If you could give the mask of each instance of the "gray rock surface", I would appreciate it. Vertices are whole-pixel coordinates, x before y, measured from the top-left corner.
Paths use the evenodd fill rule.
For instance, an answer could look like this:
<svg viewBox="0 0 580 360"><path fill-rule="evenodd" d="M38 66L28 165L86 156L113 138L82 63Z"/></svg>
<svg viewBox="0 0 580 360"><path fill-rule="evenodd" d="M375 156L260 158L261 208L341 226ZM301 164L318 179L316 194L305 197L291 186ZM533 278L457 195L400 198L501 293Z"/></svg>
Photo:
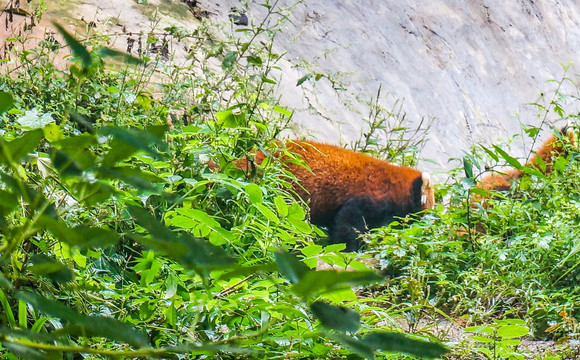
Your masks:
<svg viewBox="0 0 580 360"><path fill-rule="evenodd" d="M379 89L390 94L382 99L382 106L389 108L402 99L408 127L413 128L422 118L433 119L427 143L420 156L436 162L421 162L418 167L435 172L459 165L448 161L479 142L487 144L521 133L521 124L539 125L544 117L532 103L549 104L558 85L550 80L561 80L565 72L563 66L580 60L580 0L434 0L428 1L390 0L255 0L244 2L237 0L191 0L200 11L207 11L213 21L227 21L230 8L235 6L248 14L251 27L260 22L266 11L262 4L266 1L281 8L297 4L284 30L276 39L278 52L288 52L280 70L282 103L297 109L294 119L300 126L299 134L331 143L350 143L366 130L365 121L368 117L368 107L358 100L369 101ZM76 3L74 10L67 8L66 18L59 18L58 5L50 4L52 16L71 25L93 21L100 27L109 26L109 33L136 33L173 24L193 29L200 23L180 0L148 0L144 5L131 0L84 0ZM298 88L296 81L309 72L323 73L344 81L345 89L337 92L327 79L311 80ZM529 139L514 141L509 150L513 156L524 156L531 146ZM111 44L125 51L129 39L125 36L112 37ZM572 96L564 105L570 114L577 114L580 108ZM577 97L577 87L566 81L560 92ZM561 125L565 122L552 111L545 118L547 124ZM577 66L570 66L566 74L574 82L577 78ZM0 36L7 37L11 29L0 30ZM549 128L544 125L543 138L549 135ZM182 47L176 46L170 51L183 52ZM50 24L50 10L44 22ZM12 24L15 30L23 24ZM37 29L41 39L43 29Z"/></svg>
<svg viewBox="0 0 580 360"><path fill-rule="evenodd" d="M426 163L420 165L433 171L449 168L448 158L462 156L462 151L479 142L487 143L521 133L521 124L539 125L538 108L529 103L550 103L557 85L550 80L560 80L565 74L563 66L580 60L580 0L490 0L372 1L308 0L298 5L278 42L278 47L288 51L287 58L296 63L303 59L312 63L319 72L349 74L347 90L352 93L338 97L329 83L322 80L315 84L318 109L333 120L325 119L307 110L297 112L295 118L313 137L330 142L348 142L358 138L368 113L364 106L354 104L357 112L347 108L341 103L354 100L354 94L368 100L375 95L380 83L383 91L391 93L386 105L398 99L404 99L404 108L410 121L418 122L421 117L434 118L429 134L429 141L420 156L437 161L438 165ZM282 100L299 108L307 109L304 95L295 90L295 80L307 71L295 68L285 74ZM516 141L510 150L517 157L529 150L530 141ZM254 20L265 13L256 0L249 4ZM547 115L547 122L559 126L564 123L553 111ZM577 89L572 83L566 83L562 90L565 94L577 95ZM571 113L578 113L578 104L570 98L566 105ZM221 9L240 5L235 1L220 0ZM571 66L565 75L576 81L577 67ZM541 135L546 138L550 132L547 126ZM289 5L292 1L280 0L278 4Z"/></svg>

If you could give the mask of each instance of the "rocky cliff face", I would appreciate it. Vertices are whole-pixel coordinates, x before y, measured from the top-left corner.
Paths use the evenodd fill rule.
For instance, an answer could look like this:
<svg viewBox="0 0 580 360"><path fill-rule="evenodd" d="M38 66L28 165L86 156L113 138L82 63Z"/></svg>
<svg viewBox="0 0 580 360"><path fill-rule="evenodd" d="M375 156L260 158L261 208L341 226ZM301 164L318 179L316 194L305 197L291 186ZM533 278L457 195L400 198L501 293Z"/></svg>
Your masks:
<svg viewBox="0 0 580 360"><path fill-rule="evenodd" d="M573 0L488 0L466 1L455 0L411 1L356 1L322 0L304 2L298 5L278 44L280 48L287 50L289 59L304 59L315 64L321 72L350 74L348 90L367 99L376 94L379 85L391 94L391 99L404 99L404 108L410 121L417 121L422 117L434 118L428 143L421 155L436 161L440 166L424 165L433 168L448 168L448 158L461 156L462 151L479 142L487 143L521 133L521 124L539 125L538 108L529 103L550 103L557 85L550 80L560 80L565 74L563 66L580 60L580 2ZM295 119L319 139L332 142L348 141L358 137L368 112L359 106L360 113L347 109L333 92L330 84L318 81L318 104L334 121L329 121L305 111L297 113ZM283 101L305 108L305 100L287 85L288 95ZM529 143L516 142L512 150L515 155L521 155L528 150ZM564 122L552 111L547 117L548 123L558 125ZM568 94L576 94L576 87L567 82L561 91ZM577 67L568 68L566 76L576 80ZM256 17L262 10L253 1L250 7ZM233 1L221 1L223 8L240 5ZM566 104L571 112L578 112L578 105L572 102ZM290 75L288 81L293 86L294 78ZM279 1L287 6L291 1Z"/></svg>
<svg viewBox="0 0 580 360"><path fill-rule="evenodd" d="M410 1L270 0L271 4L283 7L297 4L277 43L279 53L287 50L286 61L282 66L281 102L298 109L293 119L302 127L301 132L319 140L336 143L349 142L359 137L368 116L368 108L356 100L370 100L380 87L391 95L383 99L383 105L388 108L398 99L404 100L403 109L407 114L408 127L413 127L422 118L433 119L427 144L420 155L438 164L424 163L419 167L433 171L449 168L448 158L462 156L462 151L479 142L487 143L521 133L521 124L539 125L543 117L531 103L547 104L552 100L557 84L549 81L561 79L565 73L563 66L580 59L580 3L576 0L434 0L426 2ZM96 22L97 26L109 26L118 33L146 31L154 24L177 23L181 26L194 27L199 23L180 0L150 0L143 6L132 0L85 0L76 4L77 10L68 12L66 16ZM231 6L248 13L252 27L265 15L264 0L256 0L241 4L238 0L189 1L189 5L215 21L226 21ZM299 88L295 82L310 71L328 74L345 80L346 88L337 93L329 80L310 81ZM512 154L519 156L529 150L529 143L518 141L511 147ZM547 123L559 126L563 121L552 111L547 117ZM561 91L566 94L577 94L577 88L567 81ZM566 105L571 113L578 113L578 105L571 98ZM565 75L576 80L577 68L572 65ZM127 46L124 38L117 45L124 50ZM304 60L310 64L309 68L298 66ZM543 136L550 130L546 126ZM67 18L68 24L75 20Z"/></svg>

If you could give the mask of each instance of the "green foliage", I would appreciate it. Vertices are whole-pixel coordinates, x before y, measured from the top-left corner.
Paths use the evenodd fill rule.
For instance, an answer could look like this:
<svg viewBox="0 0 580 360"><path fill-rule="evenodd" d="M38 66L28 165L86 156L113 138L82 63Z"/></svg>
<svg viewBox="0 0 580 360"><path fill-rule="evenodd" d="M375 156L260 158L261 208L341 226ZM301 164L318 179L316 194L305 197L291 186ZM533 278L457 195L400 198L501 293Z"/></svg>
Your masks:
<svg viewBox="0 0 580 360"><path fill-rule="evenodd" d="M381 300L393 306L407 306L405 313L412 326L416 327L423 316L433 311L433 306L451 315L467 315L473 323L489 322L488 317L508 316L526 319L530 336L542 339L563 337L563 341L577 336L577 331L565 325L566 330L553 324L572 324L579 315L577 306L580 294L576 285L579 273L578 250L578 204L580 189L577 177L580 167L578 163L578 149L567 142L567 154L554 160L554 171L546 176L537 169L526 167L499 146L488 147L478 146L460 160L462 167L453 170L454 181L437 189L437 198L446 198L446 207L441 204L410 226L406 226L407 218L384 229L378 229L366 237L367 247L378 258L384 275L391 278L387 286L380 292ZM485 329L492 329L494 334L489 342L495 344L495 356L491 347L481 351L489 358L524 358L514 339L501 338L513 327L503 327L505 322L513 322L523 326L518 320L497 321ZM519 168L525 175L515 181L508 193L491 192L475 187L477 181L498 166ZM578 125L578 117L568 116L574 127ZM564 310L567 320L562 321L558 314ZM541 133L538 129L529 133L534 137ZM476 326L467 329L481 329Z"/></svg>
<svg viewBox="0 0 580 360"><path fill-rule="evenodd" d="M514 350L522 342L518 339L528 334L529 330L524 321L515 319L508 319L506 320L495 320L493 324L468 327L462 330L475 334L470 337L480 345L473 350L481 354L484 354L486 359L526 359L523 355Z"/></svg>
<svg viewBox="0 0 580 360"><path fill-rule="evenodd" d="M174 27L165 29L164 39L190 40L188 65L160 64L160 59L130 57L90 39L81 39L55 24L72 55L66 69L56 68L51 59L64 56L57 41L49 36L36 49L14 50L20 66L12 75L0 74L0 200L0 354L28 359L93 358L269 358L273 357L340 358L356 355L374 358L378 351L403 352L433 358L447 351L441 344L388 331L377 331L365 321L352 287L377 283L384 280L373 271L345 272L313 270L312 259L321 252L327 260L338 256L339 247L314 245L322 232L308 222L306 207L293 196L292 177L277 160L265 161L257 172L246 172L233 166L236 160L247 156L254 148L269 153L278 146L274 140L287 126L293 112L278 105L275 92L278 55L272 51L273 39L287 13L265 2L268 12L260 26L230 35L203 23L192 35ZM219 164L219 171L207 165L210 159ZM294 255L309 249L309 255ZM146 82L153 77L158 86ZM159 39L153 32L149 40Z"/></svg>
<svg viewBox="0 0 580 360"><path fill-rule="evenodd" d="M364 236L369 254L362 258L343 252L343 243L324 247L318 241L323 232L309 223L307 206L293 196L293 177L275 156L242 170L235 165L258 148L267 155L281 151L292 157L276 140L289 123L293 111L279 106L276 92L281 54L274 53L273 41L289 11L265 2L266 14L260 25L229 33L203 22L193 33L172 26L148 35L148 41L167 47L169 41L189 41L188 61L182 66L164 62L160 54L144 53L135 59L90 39L80 40L57 25L73 56L64 70L53 65L52 58L62 56L59 43L48 37L36 49L14 50L20 68L0 78L0 353L10 358L277 358L436 358L448 352L424 325L425 316L466 316L478 326L463 329L475 334L476 354L489 358L521 358L520 336L565 338L578 338L578 278L580 273L578 153L574 147L553 163L554 172L546 176L537 169L527 167L500 146L478 146L464 154L449 183L436 188L441 203L418 219L407 218ZM403 125L406 118L399 101L388 111L379 104L380 92L370 105L369 129L353 147L403 164L414 165L428 126L410 130ZM491 193L475 186L487 172L506 166L521 170L526 175L514 183L509 193ZM562 112L561 80L549 105L537 105L542 112L569 118L577 127L579 118ZM314 270L320 261L358 271ZM363 260L378 259L381 275L369 270ZM543 129L525 126L524 131L535 142ZM320 80L326 75L312 73L297 81ZM405 319L413 335L401 334L401 319ZM455 350L459 357L466 350L459 344Z"/></svg>

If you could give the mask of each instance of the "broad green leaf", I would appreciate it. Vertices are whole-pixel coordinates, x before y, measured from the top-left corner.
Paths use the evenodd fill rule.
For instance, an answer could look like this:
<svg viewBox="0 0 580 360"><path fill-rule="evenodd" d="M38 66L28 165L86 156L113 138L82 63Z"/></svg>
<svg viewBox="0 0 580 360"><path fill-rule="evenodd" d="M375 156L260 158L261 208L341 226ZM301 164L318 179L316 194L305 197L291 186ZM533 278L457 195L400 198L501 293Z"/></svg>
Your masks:
<svg viewBox="0 0 580 360"><path fill-rule="evenodd" d="M82 175L83 171L83 167L77 162L75 158L71 157L68 153L60 150L56 150L52 152L51 157L52 163L54 167L62 176L66 177L70 176L74 177L78 177Z"/></svg>
<svg viewBox="0 0 580 360"><path fill-rule="evenodd" d="M224 128L236 128L244 125L246 116L244 112L237 108L236 109L232 109L216 113L217 122Z"/></svg>
<svg viewBox="0 0 580 360"><path fill-rule="evenodd" d="M7 165L12 162L18 162L28 155L30 153L36 150L40 142L44 136L42 130L38 129L27 132L27 133L22 136L9 142L4 142L0 140L0 161Z"/></svg>
<svg viewBox="0 0 580 360"><path fill-rule="evenodd" d="M305 220L300 220L290 217L289 216L288 220L293 226L298 231L303 234L309 234L313 231L311 226L310 223Z"/></svg>
<svg viewBox="0 0 580 360"><path fill-rule="evenodd" d="M491 326L487 325L477 325L475 326L474 326L463 328L463 331L468 332L482 333L489 334L494 334L495 331Z"/></svg>
<svg viewBox="0 0 580 360"><path fill-rule="evenodd" d="M521 344L522 341L517 339L506 339L508 340L504 340L496 342L496 345L500 347L514 347L520 344ZM523 360L523 357L522 358Z"/></svg>
<svg viewBox="0 0 580 360"><path fill-rule="evenodd" d="M250 203L255 204L261 204L263 201L263 196L262 189L257 185L253 183L252 183L245 185L245 189L248 194L250 202Z"/></svg>
<svg viewBox="0 0 580 360"><path fill-rule="evenodd" d="M299 296L304 297L309 297L318 295L346 287L364 285L382 281L382 277L375 273L370 271L362 272L353 272L328 270L326 271L311 271L303 274L299 281L292 286L292 291Z"/></svg>
<svg viewBox="0 0 580 360"><path fill-rule="evenodd" d="M165 288L166 288L165 292L164 299L170 299L176 294L177 290L178 281L176 277L173 275L169 275L166 280L165 283Z"/></svg>
<svg viewBox="0 0 580 360"><path fill-rule="evenodd" d="M35 360L48 360L52 358L49 354L39 350L20 344L8 341L3 341L2 344L10 353L17 355L20 359Z"/></svg>
<svg viewBox="0 0 580 360"><path fill-rule="evenodd" d="M263 204L257 204L255 205L261 214L267 219L271 221L276 224L279 223L280 220L276 214L271 210Z"/></svg>
<svg viewBox="0 0 580 360"><path fill-rule="evenodd" d="M119 240L120 236L118 232L102 228L92 227L85 225L79 225L73 228L68 227L64 222L53 217L47 216L41 216L38 221L38 224L52 233L62 242L80 249L100 248L104 248L114 244Z"/></svg>
<svg viewBox="0 0 580 360"><path fill-rule="evenodd" d="M13 107L14 103L14 100L11 94L7 92L1 91L0 92L0 115L7 111L8 110Z"/></svg>
<svg viewBox="0 0 580 360"><path fill-rule="evenodd" d="M476 185L476 183L474 179L469 177L466 177L461 179L461 184L463 189L466 190L474 188Z"/></svg>
<svg viewBox="0 0 580 360"><path fill-rule="evenodd" d="M32 265L29 268L30 271L35 274L44 276L56 282L62 283L66 283L72 281L74 277L72 270L55 259L43 254L36 254L31 257L30 261Z"/></svg>
<svg viewBox="0 0 580 360"><path fill-rule="evenodd" d="M321 301L316 301L309 306L314 315L320 320L322 325L329 329L345 332L348 331L354 333L360 328L360 316L357 312L341 306L331 305Z"/></svg>
<svg viewBox="0 0 580 360"><path fill-rule="evenodd" d="M70 322L74 322L85 317L74 310L63 304L54 300L50 300L32 292L21 291L16 293L17 298L24 301L33 306L37 310L47 315L51 316Z"/></svg>
<svg viewBox="0 0 580 360"><path fill-rule="evenodd" d="M355 353L365 358L370 359L374 359L375 357L374 355L375 349L362 341L356 338L340 333L326 333L326 337L327 336L342 345L346 347Z"/></svg>
<svg viewBox="0 0 580 360"><path fill-rule="evenodd" d="M115 50L107 47L102 47L96 52L103 57L109 57L114 58L120 61L133 65L138 65L143 63L143 60L137 57L131 55L126 52L122 51Z"/></svg>
<svg viewBox="0 0 580 360"><path fill-rule="evenodd" d="M391 352L407 353L408 354L423 358L435 358L443 355L449 352L447 348L440 344L412 338L403 334L391 332L377 332L366 335L361 341L361 342L373 348Z"/></svg>
<svg viewBox="0 0 580 360"><path fill-rule="evenodd" d="M238 57L238 53L234 51L230 51L228 52L227 52L222 61L222 69L225 70L231 70L235 65L237 61Z"/></svg>
<svg viewBox="0 0 580 360"><path fill-rule="evenodd" d="M178 261L186 267L196 269L209 269L229 267L234 263L234 259L227 254L222 248L213 245L204 239L196 238L186 233L184 233L179 236L166 227L143 208L136 206L129 206L128 210L135 219L137 223L147 229L152 238L150 239L137 235L132 236L135 240L149 247L166 254Z"/></svg>
<svg viewBox="0 0 580 360"><path fill-rule="evenodd" d="M471 335L470 338L478 342L488 344L494 343L495 341L494 339L482 336L476 335Z"/></svg>
<svg viewBox="0 0 580 360"><path fill-rule="evenodd" d="M177 214L178 213L195 220L198 222L203 224L213 229L221 228L221 226L218 221L217 221L211 216L205 212L197 209L182 209L184 208L176 210Z"/></svg>
<svg viewBox="0 0 580 360"><path fill-rule="evenodd" d="M278 268L275 263L269 263L265 264L249 266L232 265L228 271L220 275L218 279L221 280L227 280L231 278L237 278L241 276L247 276L252 275L258 273L268 273L276 271Z"/></svg>
<svg viewBox="0 0 580 360"><path fill-rule="evenodd" d="M175 306L173 302L171 302L171 303L164 312L165 317L165 321L171 326L175 326L178 320L178 317L177 312Z"/></svg>
<svg viewBox="0 0 580 360"><path fill-rule="evenodd" d="M0 201L0 214L7 214L13 210L18 206L20 205L18 196L10 192L0 189L0 199L2 199L2 201Z"/></svg>
<svg viewBox="0 0 580 360"><path fill-rule="evenodd" d="M560 157L556 159L553 164L554 169L558 171L559 172L564 172L569 164L569 160L563 157Z"/></svg>
<svg viewBox="0 0 580 360"><path fill-rule="evenodd" d="M323 249L324 248L320 245L307 245L302 248L301 251L306 257L311 257L319 254L322 253Z"/></svg>
<svg viewBox="0 0 580 360"><path fill-rule="evenodd" d="M163 141L162 137L167 128L166 126L153 126L144 130L136 129L128 129L110 126L110 127L99 128L98 135L110 137L113 139L109 144L110 149L103 159L103 165L107 166L111 166L122 160L126 159L138 151L143 151L158 159L162 157L157 149L165 150L167 146Z"/></svg>
<svg viewBox="0 0 580 360"><path fill-rule="evenodd" d="M290 283L295 284L299 282L304 276L312 271L303 263L295 256L289 253L281 251L277 251L275 255L275 260L278 267L279 271Z"/></svg>
<svg viewBox="0 0 580 360"><path fill-rule="evenodd" d="M121 342L125 342L136 348L140 348L148 346L147 338L131 325L119 321L111 317L97 316L83 316L76 321L69 322L63 329L67 334L90 337L96 336Z"/></svg>
<svg viewBox="0 0 580 360"><path fill-rule="evenodd" d="M251 56L247 56L247 59L248 63L257 66L262 66L263 62L261 58L259 56L255 55L249 55Z"/></svg>
<svg viewBox="0 0 580 360"><path fill-rule="evenodd" d="M529 333L529 328L528 330L527 326L521 325L503 325L505 326L500 326L497 330L497 335L502 338L505 339L510 339L519 337L523 337Z"/></svg>
<svg viewBox="0 0 580 360"><path fill-rule="evenodd" d="M286 217L288 214L289 208L285 200L282 196L278 196L274 198L274 203L278 212L279 213L281 217Z"/></svg>
<svg viewBox="0 0 580 360"><path fill-rule="evenodd" d="M59 126L55 123L53 122L48 124L43 128L43 132L46 139L51 143L52 143L63 140L64 136L60 130Z"/></svg>
<svg viewBox="0 0 580 360"><path fill-rule="evenodd" d="M138 189L156 193L161 191L162 185L166 181L151 172L139 169L137 167L121 166L108 167L104 166L97 169L97 174L99 178L115 180L119 180Z"/></svg>
<svg viewBox="0 0 580 360"><path fill-rule="evenodd" d="M61 34L69 47L70 47L73 54L77 59L81 60L83 69L86 71L90 67L92 63L92 59L90 54L88 50L77 40L59 24L53 21L53 24Z"/></svg>

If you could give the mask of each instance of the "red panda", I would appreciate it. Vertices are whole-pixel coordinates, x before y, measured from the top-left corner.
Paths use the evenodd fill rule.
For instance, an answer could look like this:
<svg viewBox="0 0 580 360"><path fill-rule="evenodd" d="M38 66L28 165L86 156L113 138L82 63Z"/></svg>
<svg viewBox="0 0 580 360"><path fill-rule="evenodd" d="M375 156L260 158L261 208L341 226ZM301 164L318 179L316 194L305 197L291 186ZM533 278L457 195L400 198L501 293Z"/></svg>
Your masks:
<svg viewBox="0 0 580 360"><path fill-rule="evenodd" d="M358 235L370 229L383 226L393 221L395 217L401 217L434 207L434 189L429 175L412 168L392 164L352 151L333 145L309 141L286 141L286 148L291 152L301 157L307 167L282 159L288 171L294 174L298 181L294 188L297 195L304 200L309 201L311 222L316 225L327 227L329 234L329 243L346 243L346 251L354 252L359 249ZM260 164L265 157L264 153L258 151L255 162ZM248 162L243 160L236 164L239 169L247 168Z"/></svg>
<svg viewBox="0 0 580 360"><path fill-rule="evenodd" d="M560 134L566 137L564 139L560 136L553 135L537 150L532 158L528 162L525 166L536 168L546 175L553 171L553 160L558 157L564 155L567 149L566 142L568 142L574 146L577 146L576 141L577 141L575 132L568 125L560 130ZM514 180L519 179L523 176L523 172L518 169L510 169L501 173L492 173L483 178L477 185L477 187L487 190L502 191L506 191L510 189ZM542 171L540 164L542 163L546 166Z"/></svg>

